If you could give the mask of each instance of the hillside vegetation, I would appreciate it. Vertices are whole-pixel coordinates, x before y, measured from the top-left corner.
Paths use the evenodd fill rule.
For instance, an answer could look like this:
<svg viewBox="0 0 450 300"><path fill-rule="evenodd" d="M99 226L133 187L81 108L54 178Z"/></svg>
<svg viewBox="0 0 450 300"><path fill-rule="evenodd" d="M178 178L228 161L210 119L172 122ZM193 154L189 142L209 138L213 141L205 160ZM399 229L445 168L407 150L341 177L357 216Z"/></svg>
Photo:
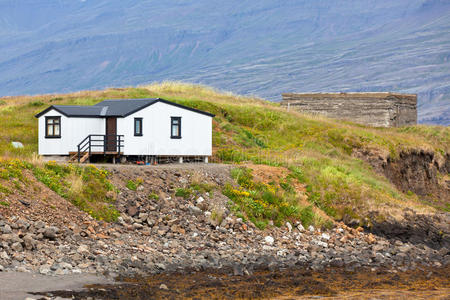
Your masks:
<svg viewBox="0 0 450 300"><path fill-rule="evenodd" d="M213 162L241 164L247 163L268 165L288 170L289 174L283 182L263 184L253 182L251 172L244 167L232 174L238 185L233 188L225 187L224 194L234 201L233 208L244 217L248 217L263 227L272 219L278 226L285 219L309 219L308 223L326 223L328 218L340 219L347 218L357 219L366 226L370 223L371 212L376 211L376 218L383 218L388 215L399 216L406 207L423 213L449 209L448 200L435 201L431 195L424 201L411 191L403 192L399 190L382 175L378 174L368 163L355 157L355 151L367 151L389 155L390 159L400 159L400 154L420 150L432 152L438 157L443 157L450 152L450 128L437 126L414 126L399 128L371 128L343 121L310 116L286 111L278 105L261 99L237 96L229 93L222 93L207 87L180 83L164 83L134 88L109 89L102 91L86 91L63 95L50 95L0 98L0 154L5 162L16 157L32 162L37 150L37 121L33 115L50 105L59 104L91 105L108 98L136 98L159 97L216 114L213 123L213 143L214 151ZM15 149L11 147L10 141L21 141L24 145L24 149ZM62 174L82 174L81 170L62 170ZM448 174L439 174L440 180L448 180ZM299 194L304 194L307 200L302 199Z"/></svg>

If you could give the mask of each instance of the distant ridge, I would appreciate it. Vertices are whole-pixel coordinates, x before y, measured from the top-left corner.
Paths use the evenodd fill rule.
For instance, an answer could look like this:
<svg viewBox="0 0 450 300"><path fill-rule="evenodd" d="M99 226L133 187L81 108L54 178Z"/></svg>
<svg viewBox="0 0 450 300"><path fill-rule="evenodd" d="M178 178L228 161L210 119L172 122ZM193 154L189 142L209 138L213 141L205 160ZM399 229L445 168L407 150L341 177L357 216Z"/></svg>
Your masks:
<svg viewBox="0 0 450 300"><path fill-rule="evenodd" d="M245 2L234 0L223 2L192 0L174 3L151 1L106 1L40 0L28 1L0 0L0 96L74 91L115 86L134 86L151 82L170 80L200 83L246 95L255 95L279 102L283 91L310 91L314 92L335 91L349 92L384 91L418 94L419 122L450 125L450 1L438 0L351 0L339 3L329 0L308 0L276 2L267 0Z"/></svg>

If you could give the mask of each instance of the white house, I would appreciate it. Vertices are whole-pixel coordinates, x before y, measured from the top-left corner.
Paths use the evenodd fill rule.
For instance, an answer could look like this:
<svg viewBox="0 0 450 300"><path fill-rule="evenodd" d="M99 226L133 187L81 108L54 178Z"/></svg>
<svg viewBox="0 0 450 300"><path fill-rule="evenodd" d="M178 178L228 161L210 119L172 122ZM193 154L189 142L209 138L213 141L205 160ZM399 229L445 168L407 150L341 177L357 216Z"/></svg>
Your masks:
<svg viewBox="0 0 450 300"><path fill-rule="evenodd" d="M93 155L109 155L115 158L120 157L139 157L146 160L158 157L176 157L182 161L183 157L200 157L207 161L208 157L212 155L212 122L213 114L181 105L173 102L157 98L159 99L133 99L105 100L93 106L52 105L35 116L38 120L38 140L39 154L45 156L69 156L82 162L88 159Z"/></svg>

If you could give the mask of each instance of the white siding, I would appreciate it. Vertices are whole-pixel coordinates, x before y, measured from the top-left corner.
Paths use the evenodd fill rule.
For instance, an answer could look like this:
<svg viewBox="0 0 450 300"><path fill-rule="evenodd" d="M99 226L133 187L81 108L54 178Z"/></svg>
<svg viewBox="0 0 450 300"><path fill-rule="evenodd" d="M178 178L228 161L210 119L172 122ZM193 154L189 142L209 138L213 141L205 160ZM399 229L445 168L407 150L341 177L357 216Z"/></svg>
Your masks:
<svg viewBox="0 0 450 300"><path fill-rule="evenodd" d="M159 102L152 105L124 118L117 118L117 134L124 135L124 155L185 155L210 156L212 153L212 117L164 103ZM181 139L171 139L170 129L171 125L171 117L181 117ZM134 118L143 118L143 136L134 136Z"/></svg>
<svg viewBox="0 0 450 300"><path fill-rule="evenodd" d="M40 155L68 155L69 153L77 150L77 146L84 138L90 134L105 134L105 118L68 118L56 111L52 109L45 114L39 117L38 124L38 149ZM45 138L45 116L61 116L61 138Z"/></svg>

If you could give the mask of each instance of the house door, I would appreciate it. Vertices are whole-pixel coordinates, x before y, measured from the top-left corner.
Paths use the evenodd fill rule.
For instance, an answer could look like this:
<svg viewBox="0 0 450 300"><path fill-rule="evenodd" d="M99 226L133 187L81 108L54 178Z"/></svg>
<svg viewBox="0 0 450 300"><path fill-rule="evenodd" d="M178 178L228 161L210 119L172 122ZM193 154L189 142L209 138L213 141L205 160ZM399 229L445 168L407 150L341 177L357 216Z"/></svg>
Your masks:
<svg viewBox="0 0 450 300"><path fill-rule="evenodd" d="M105 152L107 151L116 152L117 150L117 118L113 117L107 117L106 120L106 129L105 148Z"/></svg>

